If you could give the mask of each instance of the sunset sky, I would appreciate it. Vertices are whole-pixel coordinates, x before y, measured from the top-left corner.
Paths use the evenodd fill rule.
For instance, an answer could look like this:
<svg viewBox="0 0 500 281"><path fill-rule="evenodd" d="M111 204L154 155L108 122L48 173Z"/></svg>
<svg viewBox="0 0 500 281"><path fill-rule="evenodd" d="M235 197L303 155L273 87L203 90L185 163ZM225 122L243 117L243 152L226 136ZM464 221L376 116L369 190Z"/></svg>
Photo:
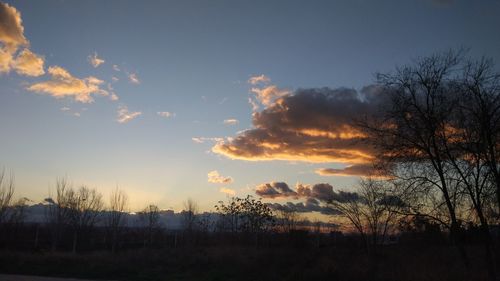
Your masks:
<svg viewBox="0 0 500 281"><path fill-rule="evenodd" d="M72 182L99 189L106 197L116 185L129 194L132 211L153 203L164 209L181 210L183 201L190 197L198 203L201 210L211 210L214 204L228 196L263 196L267 202L302 204L306 211L321 210L318 201L323 191L353 188L360 176L365 174L373 155L370 149L352 141L364 137L348 124L350 119L373 109L378 104L373 73L390 71L414 58L453 48L466 47L472 57L489 56L500 64L500 0L462 1L399 1L348 0L344 1L180 1L59 1L0 1L0 166L15 174L16 194L38 202L49 196L49 190L54 188L57 177L68 177Z"/></svg>

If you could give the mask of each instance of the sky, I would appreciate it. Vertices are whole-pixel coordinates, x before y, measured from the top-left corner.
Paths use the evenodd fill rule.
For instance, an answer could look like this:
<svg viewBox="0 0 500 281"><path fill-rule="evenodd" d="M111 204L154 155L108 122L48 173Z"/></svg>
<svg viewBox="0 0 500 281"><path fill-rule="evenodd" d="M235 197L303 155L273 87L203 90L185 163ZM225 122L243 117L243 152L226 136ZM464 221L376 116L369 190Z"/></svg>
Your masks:
<svg viewBox="0 0 500 281"><path fill-rule="evenodd" d="M323 195L334 190L350 190L366 172L373 154L369 148L347 143L363 137L349 124L348 119L372 108L376 104L367 98L373 90L374 73L389 72L413 59L451 48L469 48L471 57L487 56L500 63L500 0L462 1L429 0L413 1L373 1L361 0L339 1L190 1L10 1L0 2L0 166L15 175L16 194L38 202L53 194L57 178L67 177L77 186L83 184L99 190L106 196L117 186L129 194L131 210L138 210L149 204L156 204L163 209L182 210L184 201L190 197L197 202L201 210L209 212L218 201L231 196L253 195L273 203L284 204L291 201L306 212L329 214L320 201Z"/></svg>

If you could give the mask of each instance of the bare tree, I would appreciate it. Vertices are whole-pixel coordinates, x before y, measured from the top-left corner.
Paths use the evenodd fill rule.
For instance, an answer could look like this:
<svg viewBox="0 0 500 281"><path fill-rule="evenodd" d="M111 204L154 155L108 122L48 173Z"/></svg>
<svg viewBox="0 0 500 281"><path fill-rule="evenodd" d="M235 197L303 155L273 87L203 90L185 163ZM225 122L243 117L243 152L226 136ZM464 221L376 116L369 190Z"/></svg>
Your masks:
<svg viewBox="0 0 500 281"><path fill-rule="evenodd" d="M52 251L57 250L63 234L64 230L69 226L70 222L70 203L73 192L70 184L66 178L58 178L56 181L56 193L54 198L52 198L51 193L45 200L49 205L46 215L46 219L49 226L51 237Z"/></svg>
<svg viewBox="0 0 500 281"><path fill-rule="evenodd" d="M9 209L12 203L14 192L14 177L11 173L8 177L5 173L5 169L0 170L0 228L4 222L8 219L9 213Z"/></svg>
<svg viewBox="0 0 500 281"><path fill-rule="evenodd" d="M119 241L119 238L122 231L127 222L126 221L126 212L128 204L128 197L126 193L117 188L111 192L110 197L110 206L105 223L110 237L111 243L111 250L113 253L116 252Z"/></svg>
<svg viewBox="0 0 500 281"><path fill-rule="evenodd" d="M377 245L385 242L387 235L394 230L402 209L406 206L393 182L383 180L378 180L369 177L365 179L361 179L357 188L352 192L339 191L337 195L329 201L330 205L341 213L350 223L356 232L360 235L364 245L367 250L371 249L376 250Z"/></svg>
<svg viewBox="0 0 500 281"><path fill-rule="evenodd" d="M145 231L144 234L144 246L153 244L153 240L155 232L158 231L160 226L159 221L160 217L159 216L159 209L157 205L149 205L142 211L138 213L139 219L142 224Z"/></svg>
<svg viewBox="0 0 500 281"><path fill-rule="evenodd" d="M74 254L77 250L79 236L87 234L91 232L99 217L104 205L102 199L102 195L95 189L91 189L85 186L81 186L76 192L71 192L69 209L70 207L70 223L73 230L73 247L72 247Z"/></svg>
<svg viewBox="0 0 500 281"><path fill-rule="evenodd" d="M378 74L377 78L379 83L388 97L388 102L381 115L361 125L370 136L369 140L380 150L379 158L389 162L395 167L394 172L398 177L402 171L406 175L409 171L416 172L405 179L410 180L415 180L426 183L425 188L431 187L439 191L450 220L451 239L458 248L465 263L469 264L464 248L460 239L460 223L457 217L456 200L457 190L456 185L450 184L449 175L451 168L447 162L448 156L444 148L442 134L449 129L450 114L457 105L457 99L451 90L453 86L453 81L463 56L461 52L450 51L445 53L422 58L416 61L414 65L410 65L397 68L396 73Z"/></svg>
<svg viewBox="0 0 500 281"><path fill-rule="evenodd" d="M296 230L297 226L297 222L301 219L300 218L297 212L297 211L290 208L282 208L284 209L279 209L275 210L275 214L277 226L278 226L281 232L288 233L294 230Z"/></svg>
<svg viewBox="0 0 500 281"><path fill-rule="evenodd" d="M77 252L78 242L82 235L90 234L99 217L100 213L103 209L102 195L95 189L91 189L83 185L76 191L66 179L62 178L57 180L56 187L56 199L49 198L45 200L50 203L47 219L52 226L53 236L53 249L55 250L65 228L70 228L73 233L72 252Z"/></svg>
<svg viewBox="0 0 500 281"><path fill-rule="evenodd" d="M182 221L184 230L188 232L189 233L195 230L196 224L196 217L198 213L198 207L195 201L189 198L189 199L184 202L184 209L182 212Z"/></svg>

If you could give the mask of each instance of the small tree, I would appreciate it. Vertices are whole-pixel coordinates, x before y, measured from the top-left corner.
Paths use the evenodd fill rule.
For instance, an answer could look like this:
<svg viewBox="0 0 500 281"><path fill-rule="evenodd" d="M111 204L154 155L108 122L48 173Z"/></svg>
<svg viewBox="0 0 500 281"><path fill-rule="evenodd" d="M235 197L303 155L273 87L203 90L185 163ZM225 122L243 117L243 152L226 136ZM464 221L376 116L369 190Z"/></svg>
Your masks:
<svg viewBox="0 0 500 281"><path fill-rule="evenodd" d="M11 173L9 177L7 177L3 168L0 172L0 227L8 220L9 214L9 209L12 203L14 192L14 177Z"/></svg>
<svg viewBox="0 0 500 281"><path fill-rule="evenodd" d="M138 213L139 219L143 227L144 231L144 246L153 244L154 234L159 230L160 226L160 221L159 210L158 206L152 204L149 205L142 211Z"/></svg>
<svg viewBox="0 0 500 281"><path fill-rule="evenodd" d="M184 202L184 209L182 212L182 220L183 228L186 232L190 233L195 230L197 223L196 225L198 211L198 207L195 201L189 198L188 200Z"/></svg>
<svg viewBox="0 0 500 281"><path fill-rule="evenodd" d="M106 225L111 242L111 251L115 253L119 242L119 237L122 231L126 224L126 211L128 204L128 198L126 193L117 187L115 190L113 190L110 196L110 208L108 214L107 213Z"/></svg>

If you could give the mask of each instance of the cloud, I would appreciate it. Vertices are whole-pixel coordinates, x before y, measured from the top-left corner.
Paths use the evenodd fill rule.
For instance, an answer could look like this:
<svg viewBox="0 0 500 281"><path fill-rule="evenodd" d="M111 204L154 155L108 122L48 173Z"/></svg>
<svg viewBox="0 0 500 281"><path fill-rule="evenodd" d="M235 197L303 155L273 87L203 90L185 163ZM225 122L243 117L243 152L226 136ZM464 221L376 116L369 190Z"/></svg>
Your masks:
<svg viewBox="0 0 500 281"><path fill-rule="evenodd" d="M193 137L191 138L193 142L198 143L213 142L219 142L223 141L223 138L213 137Z"/></svg>
<svg viewBox="0 0 500 281"><path fill-rule="evenodd" d="M297 192L296 192L289 188L289 187L286 183L282 182L270 182L272 183L267 183L261 184L256 187L255 193L259 196L266 198L291 197L298 197L298 196Z"/></svg>
<svg viewBox="0 0 500 281"><path fill-rule="evenodd" d="M129 112L128 107L124 105L120 105L118 108L116 121L123 124L128 122L140 116L142 113L137 111L135 112Z"/></svg>
<svg viewBox="0 0 500 281"><path fill-rule="evenodd" d="M110 100L113 101L118 101L119 99L118 95L115 95L117 94L113 92L113 93L110 94Z"/></svg>
<svg viewBox="0 0 500 281"><path fill-rule="evenodd" d="M44 58L34 53L27 48L29 46L29 42L24 35L24 28L22 24L21 14L17 10L16 8L4 3L0 3L0 73L7 73L14 69L19 75L34 76L39 76L44 74ZM25 46L25 48L14 58L18 50L21 46Z"/></svg>
<svg viewBox="0 0 500 281"><path fill-rule="evenodd" d="M275 85L271 85L266 87L260 88L252 88L250 91L255 94L258 101L262 104L266 106L268 106L272 104L275 100L286 95L290 93L290 91L288 90L279 88Z"/></svg>
<svg viewBox="0 0 500 281"><path fill-rule="evenodd" d="M295 203L291 202L286 202L285 204L275 203L269 203L267 204L271 209L276 210L280 210L290 212L304 213L317 212L327 215L339 215L342 213L335 209L328 206L322 206L318 204L312 203L308 200L305 204L302 202Z"/></svg>
<svg viewBox="0 0 500 281"><path fill-rule="evenodd" d="M208 178L208 182L212 183L229 184L233 182L233 179L230 177L225 177L219 174L218 171L214 170L215 171L212 171L207 174Z"/></svg>
<svg viewBox="0 0 500 281"><path fill-rule="evenodd" d="M161 117L168 118L176 117L174 116L177 114L170 112L164 111L162 112L157 112L157 115Z"/></svg>
<svg viewBox="0 0 500 281"><path fill-rule="evenodd" d="M64 112L64 111L68 111L72 110L68 107L63 107L59 109Z"/></svg>
<svg viewBox="0 0 500 281"><path fill-rule="evenodd" d="M219 192L224 193L228 195L235 196L236 194L237 193L233 190L228 188L221 187L219 190Z"/></svg>
<svg viewBox="0 0 500 281"><path fill-rule="evenodd" d="M363 177L375 175L376 171L372 164L358 164L356 165L351 165L346 167L342 169L326 168L321 168L316 170L315 172L320 175L325 176L361 176Z"/></svg>
<svg viewBox="0 0 500 281"><path fill-rule="evenodd" d="M13 56L12 52L10 52L7 50L3 48L0 48L0 73L6 73L10 72L12 63L14 59Z"/></svg>
<svg viewBox="0 0 500 281"><path fill-rule="evenodd" d="M94 54L88 56L88 62L95 68L96 68L100 65L106 62L105 61L105 60L101 58L98 57L97 52L94 52Z"/></svg>
<svg viewBox="0 0 500 281"><path fill-rule="evenodd" d="M40 55L35 54L28 49L24 49L24 50L20 52L16 59L12 62L12 66L18 74L27 76L31 76L36 77L45 74L44 67L44 58L39 56Z"/></svg>
<svg viewBox="0 0 500 281"><path fill-rule="evenodd" d="M262 84L266 84L270 82L271 80L271 79L263 74L257 76L253 76L248 79L248 83L252 85Z"/></svg>
<svg viewBox="0 0 500 281"><path fill-rule="evenodd" d="M16 8L11 6L8 4L0 2L0 42L8 49L17 49L18 46L24 46L29 44L28 40L24 37L24 28L22 24L21 14Z"/></svg>
<svg viewBox="0 0 500 281"><path fill-rule="evenodd" d="M236 119L227 119L222 122L226 125L236 125L240 122Z"/></svg>
<svg viewBox="0 0 500 281"><path fill-rule="evenodd" d="M128 78L131 83L136 84L140 84L140 81L137 75L138 74L133 73L129 73L131 74L128 74Z"/></svg>
<svg viewBox="0 0 500 281"><path fill-rule="evenodd" d="M258 185L255 189L255 194L263 198L275 199L284 198L289 198L298 199L302 198L312 202L315 201L327 203L333 201L344 202L347 200L359 200L359 194L343 191L334 191L333 186L327 183L320 183L311 185L298 183L295 187L295 189L290 188L285 182L272 182Z"/></svg>
<svg viewBox="0 0 500 281"><path fill-rule="evenodd" d="M114 70L118 72L122 71L121 70L118 65L115 64L112 66L113 70Z"/></svg>
<svg viewBox="0 0 500 281"><path fill-rule="evenodd" d="M92 94L97 94L107 96L108 92L99 87L104 82L92 76L82 79L73 77L68 71L61 67L57 66L52 66L47 70L51 77L50 80L33 84L27 88L30 91L49 94L53 97L58 98L70 97L79 102L89 103L94 101Z"/></svg>
<svg viewBox="0 0 500 281"><path fill-rule="evenodd" d="M353 119L374 114L383 100L375 87L366 87L359 94L356 90L344 88L332 89L328 88L300 89L291 94L279 98L263 110L252 114L253 127L239 133L234 137L226 139L212 147L212 151L232 159L251 161L280 160L319 163L367 164L374 160L375 149L365 143L366 136L354 126Z"/></svg>

